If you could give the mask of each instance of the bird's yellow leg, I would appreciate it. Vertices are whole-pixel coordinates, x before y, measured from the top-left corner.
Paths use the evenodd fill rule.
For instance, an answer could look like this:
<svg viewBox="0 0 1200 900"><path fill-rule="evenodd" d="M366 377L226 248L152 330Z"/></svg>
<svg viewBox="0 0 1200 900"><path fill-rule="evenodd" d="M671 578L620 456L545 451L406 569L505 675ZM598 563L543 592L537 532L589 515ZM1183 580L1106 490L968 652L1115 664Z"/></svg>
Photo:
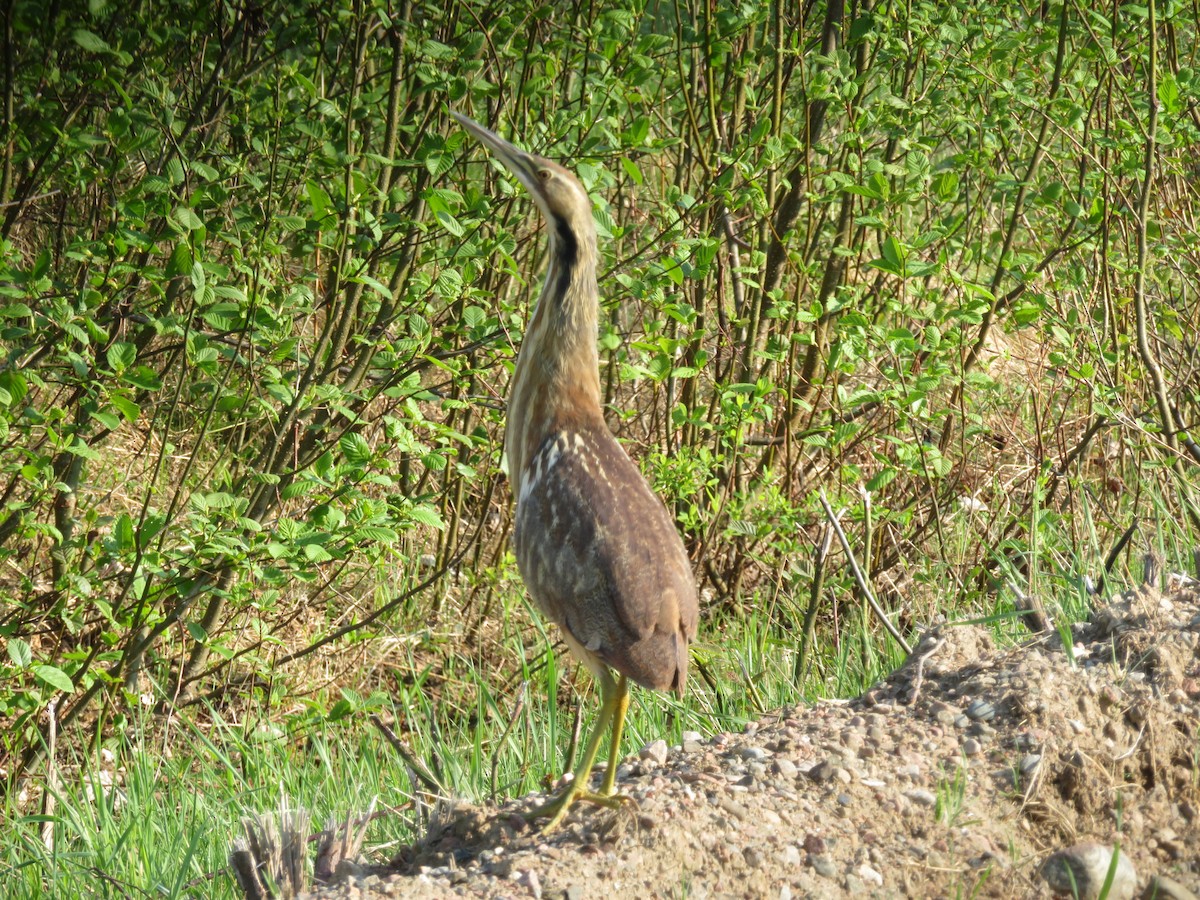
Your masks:
<svg viewBox="0 0 1200 900"><path fill-rule="evenodd" d="M607 671L599 678L601 691L601 709L579 765L575 770L573 779L555 798L524 815L529 820L549 817L549 821L541 829L543 834L553 831L561 822L573 804L580 800L611 808L619 807L627 798L613 794L613 782L615 778L615 759L619 752L618 740L628 702L628 687L624 676L617 682ZM615 716L612 757L606 772L603 791L599 793L588 790L591 772L602 738Z"/></svg>
<svg viewBox="0 0 1200 900"><path fill-rule="evenodd" d="M621 757L620 749L626 713L630 702L630 693L626 677L620 674L616 687L615 706L613 714L612 734L608 764L600 793L605 796L612 796L614 792L614 786L617 767Z"/></svg>

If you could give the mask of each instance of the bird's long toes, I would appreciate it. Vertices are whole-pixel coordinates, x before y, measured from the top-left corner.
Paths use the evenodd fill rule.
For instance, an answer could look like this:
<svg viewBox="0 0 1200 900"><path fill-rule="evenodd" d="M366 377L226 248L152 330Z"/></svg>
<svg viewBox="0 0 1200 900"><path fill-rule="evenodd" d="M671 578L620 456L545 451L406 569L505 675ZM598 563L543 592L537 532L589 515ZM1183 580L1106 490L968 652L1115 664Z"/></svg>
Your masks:
<svg viewBox="0 0 1200 900"><path fill-rule="evenodd" d="M549 834L560 825L576 802L581 801L613 810L619 809L625 804L634 802L632 798L626 795L615 793L606 794L590 791L572 782L559 794L546 803L522 814L526 821L531 822L545 818L549 820L539 829L543 835Z"/></svg>

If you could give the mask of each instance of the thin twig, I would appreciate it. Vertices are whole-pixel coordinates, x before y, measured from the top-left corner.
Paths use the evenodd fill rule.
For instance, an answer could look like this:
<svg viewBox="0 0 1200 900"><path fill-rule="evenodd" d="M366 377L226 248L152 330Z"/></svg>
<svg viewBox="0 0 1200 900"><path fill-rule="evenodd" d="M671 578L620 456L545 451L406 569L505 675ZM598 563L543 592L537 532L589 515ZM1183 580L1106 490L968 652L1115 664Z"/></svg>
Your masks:
<svg viewBox="0 0 1200 900"><path fill-rule="evenodd" d="M857 583L874 613L884 627L903 649L906 655L911 655L911 648L889 619L874 597L863 573L857 562L846 536L822 489L819 493L819 498L828 519L841 544Z"/></svg>
<svg viewBox="0 0 1200 900"><path fill-rule="evenodd" d="M396 735L394 731L375 714L371 714L369 718L372 723L400 755L407 765L417 777L418 781L425 786L427 790L437 796L448 796L445 788L418 757L414 754L409 746Z"/></svg>

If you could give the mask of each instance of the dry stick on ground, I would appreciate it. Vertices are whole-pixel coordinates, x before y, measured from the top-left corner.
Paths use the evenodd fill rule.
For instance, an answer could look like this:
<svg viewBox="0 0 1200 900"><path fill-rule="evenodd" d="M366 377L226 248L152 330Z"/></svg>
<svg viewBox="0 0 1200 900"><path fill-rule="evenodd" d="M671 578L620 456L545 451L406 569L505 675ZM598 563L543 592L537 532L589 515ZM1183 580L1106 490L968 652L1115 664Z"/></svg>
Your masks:
<svg viewBox="0 0 1200 900"><path fill-rule="evenodd" d="M410 769L416 776L416 780L423 784L429 792L438 797L448 796L447 791L441 783L412 751L405 742L400 739L391 728L387 725L375 714L371 714L369 718L373 725L383 734L385 738L400 755Z"/></svg>
<svg viewBox="0 0 1200 900"><path fill-rule="evenodd" d="M794 682L801 686L809 668L809 656L814 639L815 623L825 579L825 564L828 558L833 536L832 529L827 525L823 530L814 558L814 571L811 586L809 602L804 618L799 651L794 668Z"/></svg>
<svg viewBox="0 0 1200 900"><path fill-rule="evenodd" d="M855 578L856 582L879 621L903 649L906 655L911 655L911 647L891 622L874 597L863 573L857 562L846 536L822 489L819 493L819 500L825 511L828 520L839 540Z"/></svg>

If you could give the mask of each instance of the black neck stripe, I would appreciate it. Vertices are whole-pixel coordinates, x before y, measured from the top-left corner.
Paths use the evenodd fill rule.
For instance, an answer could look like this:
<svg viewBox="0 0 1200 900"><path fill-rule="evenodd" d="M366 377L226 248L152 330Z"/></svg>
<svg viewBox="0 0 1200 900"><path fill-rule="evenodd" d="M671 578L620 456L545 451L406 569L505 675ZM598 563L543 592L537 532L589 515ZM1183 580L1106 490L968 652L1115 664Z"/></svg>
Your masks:
<svg viewBox="0 0 1200 900"><path fill-rule="evenodd" d="M556 216L554 220L556 240L555 252L556 258L555 263L556 295L560 302L567 292L579 254L579 245L574 233L565 219Z"/></svg>

